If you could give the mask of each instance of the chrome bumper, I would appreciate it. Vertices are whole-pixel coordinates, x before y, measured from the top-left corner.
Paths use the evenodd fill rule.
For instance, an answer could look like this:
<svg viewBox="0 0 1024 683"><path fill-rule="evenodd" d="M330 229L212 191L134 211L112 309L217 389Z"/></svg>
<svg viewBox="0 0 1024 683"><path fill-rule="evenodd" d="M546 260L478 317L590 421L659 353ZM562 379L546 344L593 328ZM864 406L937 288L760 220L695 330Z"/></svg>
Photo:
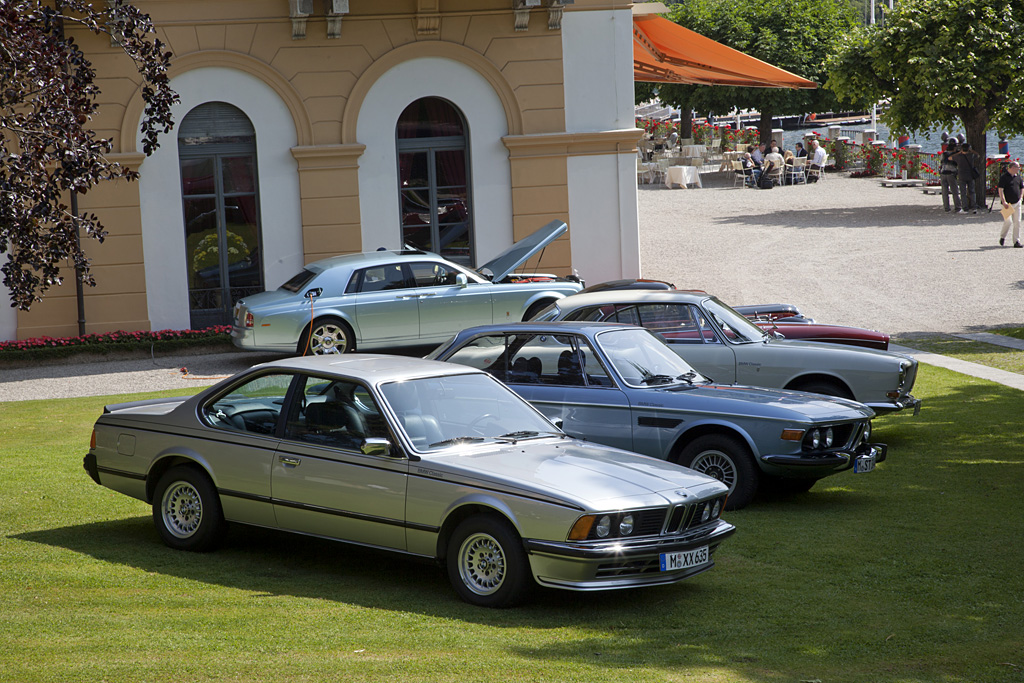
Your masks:
<svg viewBox="0 0 1024 683"><path fill-rule="evenodd" d="M665 537L648 537L631 541L604 542L597 544L584 544L531 540L524 541L535 580L542 585L577 591L605 590L669 584L677 582L707 570L714 566L713 560L697 566L675 571L660 571L660 555L667 553L683 552L709 546L709 559L721 542L735 532L735 526L721 520L712 527L681 536Z"/></svg>
<svg viewBox="0 0 1024 683"><path fill-rule="evenodd" d="M883 462L887 456L887 445L879 443L874 444L864 444L854 450L835 451L816 455L804 454L768 455L762 455L760 459L765 463L776 467L788 469L795 473L802 475L814 474L816 470L826 474L830 474L847 470L853 467L857 456L863 455L874 454L876 463Z"/></svg>
<svg viewBox="0 0 1024 683"><path fill-rule="evenodd" d="M921 409L922 401L908 394L907 396L895 401L883 403L866 403L866 405L874 410L879 415L897 412L907 409L913 409L913 415L918 415Z"/></svg>

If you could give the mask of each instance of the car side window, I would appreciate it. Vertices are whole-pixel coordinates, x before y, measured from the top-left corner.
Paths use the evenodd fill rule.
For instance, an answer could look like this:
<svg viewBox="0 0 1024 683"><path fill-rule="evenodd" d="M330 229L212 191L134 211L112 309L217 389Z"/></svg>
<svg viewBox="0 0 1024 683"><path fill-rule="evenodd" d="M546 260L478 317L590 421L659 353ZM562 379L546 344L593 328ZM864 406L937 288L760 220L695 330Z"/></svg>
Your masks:
<svg viewBox="0 0 1024 683"><path fill-rule="evenodd" d="M432 262L419 262L411 264L411 268L416 287L444 286L456 284L456 277L457 273L454 269L450 269L441 264Z"/></svg>
<svg viewBox="0 0 1024 683"><path fill-rule="evenodd" d="M645 328L659 335L668 342L672 344L698 344L717 341L705 320L694 307L686 304L671 304L657 303L638 306L641 323ZM710 333L710 339L706 338L706 333Z"/></svg>
<svg viewBox="0 0 1024 683"><path fill-rule="evenodd" d="M506 376L505 357L506 339L504 334L476 337L457 350L447 361L464 365L485 371L500 380L504 381Z"/></svg>
<svg viewBox="0 0 1024 683"><path fill-rule="evenodd" d="M715 333L713 328L708 319L700 309L691 306L696 323L702 339L705 344L720 344L722 343Z"/></svg>
<svg viewBox="0 0 1024 683"><path fill-rule="evenodd" d="M290 374L279 374L260 375L234 388L205 404L201 411L206 422L215 428L266 435L273 435L277 433L277 428L286 396L294 376Z"/></svg>
<svg viewBox="0 0 1024 683"><path fill-rule="evenodd" d="M364 387L354 382L307 376L302 379L301 400L294 403L288 417L285 430L285 438L328 447L359 451L367 437L390 438L386 422L370 392Z"/></svg>
<svg viewBox="0 0 1024 683"><path fill-rule="evenodd" d="M363 293L408 288L409 284L407 281L401 264L390 264L363 269L360 273L359 291Z"/></svg>
<svg viewBox="0 0 1024 683"><path fill-rule="evenodd" d="M556 386L613 386L610 377L585 339L571 335L534 334L530 335L517 335L509 340L507 384L540 384Z"/></svg>

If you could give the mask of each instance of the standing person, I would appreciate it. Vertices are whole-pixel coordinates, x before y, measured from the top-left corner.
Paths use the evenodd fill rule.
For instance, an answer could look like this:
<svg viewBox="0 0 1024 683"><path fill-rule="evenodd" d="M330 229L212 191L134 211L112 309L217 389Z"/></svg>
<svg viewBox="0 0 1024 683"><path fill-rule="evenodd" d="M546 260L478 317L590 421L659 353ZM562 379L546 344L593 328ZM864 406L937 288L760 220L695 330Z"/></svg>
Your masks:
<svg viewBox="0 0 1024 683"><path fill-rule="evenodd" d="M940 179L944 211L950 212L949 196L952 195L955 213L961 212L961 201L957 181L957 165L953 157L958 151L956 138L948 138L945 144L945 151L941 154L940 165Z"/></svg>
<svg viewBox="0 0 1024 683"><path fill-rule="evenodd" d="M999 239L999 245L1003 246L1012 220L1013 230L1014 248L1024 248L1020 240L1021 204L1021 200L1024 195L1024 181L1019 174L1020 166L1017 161L1010 161L998 182L998 194L1004 210L1011 209L1010 213L1005 215Z"/></svg>
<svg viewBox="0 0 1024 683"><path fill-rule="evenodd" d="M957 175L961 204L960 214L965 214L969 212L977 213L977 204L975 194L975 172L977 172L975 161L978 155L973 152L969 143L963 142L960 146L960 151L953 156L957 167Z"/></svg>

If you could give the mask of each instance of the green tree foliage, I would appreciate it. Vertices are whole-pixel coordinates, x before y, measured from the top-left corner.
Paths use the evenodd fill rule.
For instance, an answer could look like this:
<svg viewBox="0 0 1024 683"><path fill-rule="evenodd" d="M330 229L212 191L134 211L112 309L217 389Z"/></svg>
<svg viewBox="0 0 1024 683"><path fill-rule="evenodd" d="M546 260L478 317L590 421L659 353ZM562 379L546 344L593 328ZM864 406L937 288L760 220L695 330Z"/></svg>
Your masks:
<svg viewBox="0 0 1024 683"><path fill-rule="evenodd" d="M841 100L861 105L887 99L891 105L879 115L894 134L922 132L936 127L965 129L970 146L983 153L986 148L986 132L992 128L1005 134L1024 135L1024 84L1021 80L1021 56L1024 51L1024 5L1020 0L902 0L886 18L885 23L857 30L844 39L829 62L827 88L835 92ZM985 179L983 173L977 185L983 191Z"/></svg>
<svg viewBox="0 0 1024 683"><path fill-rule="evenodd" d="M157 136L171 129L171 105L177 100L166 75L170 54L158 40L151 40L152 26L148 16L121 0L90 2L86 0L0 0L0 254L8 254L2 268L3 282L11 292L12 305L27 311L50 287L62 283L61 267L69 262L81 271L83 284L95 284L88 270L89 262L78 243L80 234L102 241L105 229L95 215L79 215L69 208L71 192L84 193L101 181L118 178L136 179L137 173L105 159L112 148L112 141L98 137L87 125L97 110L96 72L73 38L64 31L73 27L108 36L137 68L142 97L146 104L141 128L144 153L149 154L157 147Z"/></svg>
<svg viewBox="0 0 1024 683"><path fill-rule="evenodd" d="M839 37L845 35L857 25L858 16L848 0L685 0L672 8L669 15L676 23L751 56L818 83L824 83L826 58L834 49ZM661 102L686 110L723 115L735 108L758 110L761 114L759 128L763 140L769 139L773 117L833 110L838 105L835 96L824 89L806 90L663 84L656 87Z"/></svg>

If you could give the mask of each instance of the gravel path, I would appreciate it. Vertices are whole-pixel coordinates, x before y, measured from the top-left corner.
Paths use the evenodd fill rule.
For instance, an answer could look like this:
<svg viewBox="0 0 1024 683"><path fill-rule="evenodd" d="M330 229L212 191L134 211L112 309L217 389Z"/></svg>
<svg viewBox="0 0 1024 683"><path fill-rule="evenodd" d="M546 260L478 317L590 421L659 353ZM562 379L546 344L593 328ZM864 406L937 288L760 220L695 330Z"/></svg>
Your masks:
<svg viewBox="0 0 1024 683"><path fill-rule="evenodd" d="M1001 217L998 211L964 215L943 212L940 196L927 195L915 188L882 188L876 180L830 175L819 184L761 190L732 188L732 180L714 172L704 174L704 190L670 190L654 185L640 185L641 267L644 276L674 282L678 287L705 289L730 304L791 303L816 320L878 329L891 334L923 332L971 332L1002 325L1021 324L1024 317L1024 250L997 246Z"/></svg>
<svg viewBox="0 0 1024 683"><path fill-rule="evenodd" d="M645 277L668 280L683 288L705 289L731 304L790 302L818 321L869 327L893 334L978 332L990 327L1024 323L1024 251L996 245L1001 219L998 212L961 216L943 212L940 198L909 188L881 188L876 180L830 176L819 184L763 190L732 188L732 177L709 170L703 174L703 190L670 190L654 185L640 185L639 204L642 271ZM112 395L208 385L257 363L280 356L230 352L206 355L145 357L140 359L0 369L0 401Z"/></svg>

